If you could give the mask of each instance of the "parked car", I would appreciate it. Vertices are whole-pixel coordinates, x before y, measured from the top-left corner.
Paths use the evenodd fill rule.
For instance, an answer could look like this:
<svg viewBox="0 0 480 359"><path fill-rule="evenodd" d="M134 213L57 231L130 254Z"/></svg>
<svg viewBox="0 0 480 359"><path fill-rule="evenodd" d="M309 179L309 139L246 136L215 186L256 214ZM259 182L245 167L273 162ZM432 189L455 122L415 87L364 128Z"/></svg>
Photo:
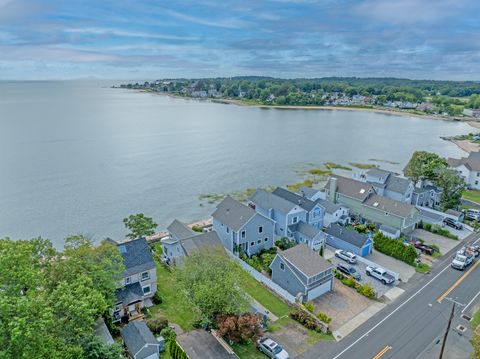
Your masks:
<svg viewBox="0 0 480 359"><path fill-rule="evenodd" d="M416 241L414 244L415 248L419 249L420 250L424 253L429 255L433 255L436 249L425 244L420 241Z"/></svg>
<svg viewBox="0 0 480 359"><path fill-rule="evenodd" d="M480 210L476 209L467 209L465 212L465 218L471 220L475 221L479 221L480 219Z"/></svg>
<svg viewBox="0 0 480 359"><path fill-rule="evenodd" d="M456 255L452 261L451 265L453 269L463 270L471 264L473 263L475 256L475 252L469 250L465 248L463 248L458 251L457 251Z"/></svg>
<svg viewBox="0 0 480 359"><path fill-rule="evenodd" d="M350 252L342 250L336 250L335 252L335 256L339 258L348 262L349 263L353 264L357 263L356 255Z"/></svg>
<svg viewBox="0 0 480 359"><path fill-rule="evenodd" d="M342 273L348 276L352 276L355 280L359 281L361 280L361 276L353 266L351 266L344 264L340 263L338 264L337 265L337 270Z"/></svg>
<svg viewBox="0 0 480 359"><path fill-rule="evenodd" d="M262 338L257 341L257 346L259 350L265 354L270 358L277 359L289 359L289 355L285 349L280 345L271 339L269 338Z"/></svg>
<svg viewBox="0 0 480 359"><path fill-rule="evenodd" d="M380 267L367 266L366 269L366 274L375 278L381 281L381 282L385 284L390 284L392 283L396 280L393 276L386 272L386 270Z"/></svg>
<svg viewBox="0 0 480 359"><path fill-rule="evenodd" d="M463 224L460 222L451 218L448 217L443 220L443 222L444 224L451 227L456 229L459 230L463 229Z"/></svg>

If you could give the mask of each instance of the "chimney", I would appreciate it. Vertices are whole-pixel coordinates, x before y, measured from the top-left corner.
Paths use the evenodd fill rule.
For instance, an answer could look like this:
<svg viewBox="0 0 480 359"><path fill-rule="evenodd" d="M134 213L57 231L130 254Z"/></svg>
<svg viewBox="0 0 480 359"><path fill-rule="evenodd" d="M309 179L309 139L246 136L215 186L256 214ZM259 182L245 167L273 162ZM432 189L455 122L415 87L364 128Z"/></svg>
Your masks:
<svg viewBox="0 0 480 359"><path fill-rule="evenodd" d="M337 179L334 177L330 177L330 182L328 200L332 202L332 203L336 203L335 198L336 198L337 184Z"/></svg>

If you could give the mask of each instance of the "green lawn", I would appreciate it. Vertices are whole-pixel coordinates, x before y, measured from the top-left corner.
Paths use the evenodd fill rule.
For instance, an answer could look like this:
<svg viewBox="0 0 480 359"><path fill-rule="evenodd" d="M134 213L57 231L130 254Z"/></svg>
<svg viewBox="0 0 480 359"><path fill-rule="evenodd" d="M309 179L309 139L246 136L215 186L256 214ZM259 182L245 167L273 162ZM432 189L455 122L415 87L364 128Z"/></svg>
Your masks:
<svg viewBox="0 0 480 359"><path fill-rule="evenodd" d="M244 291L256 300L266 308L272 313L278 317L282 317L288 315L290 312L290 307L284 302L279 298L267 289L250 275L246 272L244 272L244 276L241 281L241 285Z"/></svg>
<svg viewBox="0 0 480 359"><path fill-rule="evenodd" d="M267 358L265 355L258 350L254 342L251 342L247 344L235 344L231 345L233 350L237 354L240 359L251 359L249 358L256 359L263 359Z"/></svg>
<svg viewBox="0 0 480 359"><path fill-rule="evenodd" d="M465 199L475 202L480 203L480 191L476 190L466 190L468 191L464 191L462 197Z"/></svg>
<svg viewBox="0 0 480 359"><path fill-rule="evenodd" d="M470 323L473 330L479 325L480 325L480 310L478 310L474 315Z"/></svg>
<svg viewBox="0 0 480 359"><path fill-rule="evenodd" d="M194 311L182 293L175 274L169 271L162 266L157 264L157 275L158 291L159 291L164 302L149 309L152 314L159 312L163 314L169 321L181 326L183 330L188 331L193 329L193 323L196 316Z"/></svg>

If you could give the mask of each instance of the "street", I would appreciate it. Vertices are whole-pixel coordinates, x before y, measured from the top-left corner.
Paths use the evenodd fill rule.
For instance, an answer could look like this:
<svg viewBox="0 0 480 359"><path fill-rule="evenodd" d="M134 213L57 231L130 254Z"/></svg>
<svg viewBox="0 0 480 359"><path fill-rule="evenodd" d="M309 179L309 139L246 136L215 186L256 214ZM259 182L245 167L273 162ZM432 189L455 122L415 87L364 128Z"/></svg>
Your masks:
<svg viewBox="0 0 480 359"><path fill-rule="evenodd" d="M445 348L445 353L449 353L449 346L450 338L454 339L458 334L453 331L459 323L468 328L468 322L460 317L463 309L466 315L473 306L474 302L480 300L479 290L480 266L480 258L472 266L464 271L458 271L450 267L452 256L458 248L465 244L479 241L479 234L473 234L458 246L436 265L431 275L420 277L398 301L389 305L357 329L350 335L338 343L321 343L303 354L302 358L354 359L381 358L426 358L434 352L439 353L452 307L452 299L469 307L456 306L455 317ZM458 357L445 354L444 358Z"/></svg>

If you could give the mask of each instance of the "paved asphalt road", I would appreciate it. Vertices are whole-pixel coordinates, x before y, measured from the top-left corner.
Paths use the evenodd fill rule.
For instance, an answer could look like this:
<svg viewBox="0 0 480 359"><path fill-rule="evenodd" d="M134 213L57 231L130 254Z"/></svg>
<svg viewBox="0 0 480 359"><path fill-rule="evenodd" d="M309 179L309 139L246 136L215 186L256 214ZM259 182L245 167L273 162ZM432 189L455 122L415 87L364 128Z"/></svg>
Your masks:
<svg viewBox="0 0 480 359"><path fill-rule="evenodd" d="M328 343L322 342L310 349L299 358L308 359L318 358L339 359L379 359L396 358L400 359L427 358L431 352L439 352L442 340L453 304L447 298L451 298L461 303L468 304L480 292L480 259L465 271L458 271L450 267L452 256L459 247L464 244L479 241L480 234L472 234L444 258L436 264L432 274L421 277L412 284L408 283L408 290L396 301L386 307L344 339L337 343ZM460 318L462 307L457 306L453 328L461 322L468 327L468 322ZM446 347L446 353L448 353L450 343L458 334L452 330L449 334ZM453 354L444 356L444 358L463 358ZM474 301L480 301L480 294Z"/></svg>

